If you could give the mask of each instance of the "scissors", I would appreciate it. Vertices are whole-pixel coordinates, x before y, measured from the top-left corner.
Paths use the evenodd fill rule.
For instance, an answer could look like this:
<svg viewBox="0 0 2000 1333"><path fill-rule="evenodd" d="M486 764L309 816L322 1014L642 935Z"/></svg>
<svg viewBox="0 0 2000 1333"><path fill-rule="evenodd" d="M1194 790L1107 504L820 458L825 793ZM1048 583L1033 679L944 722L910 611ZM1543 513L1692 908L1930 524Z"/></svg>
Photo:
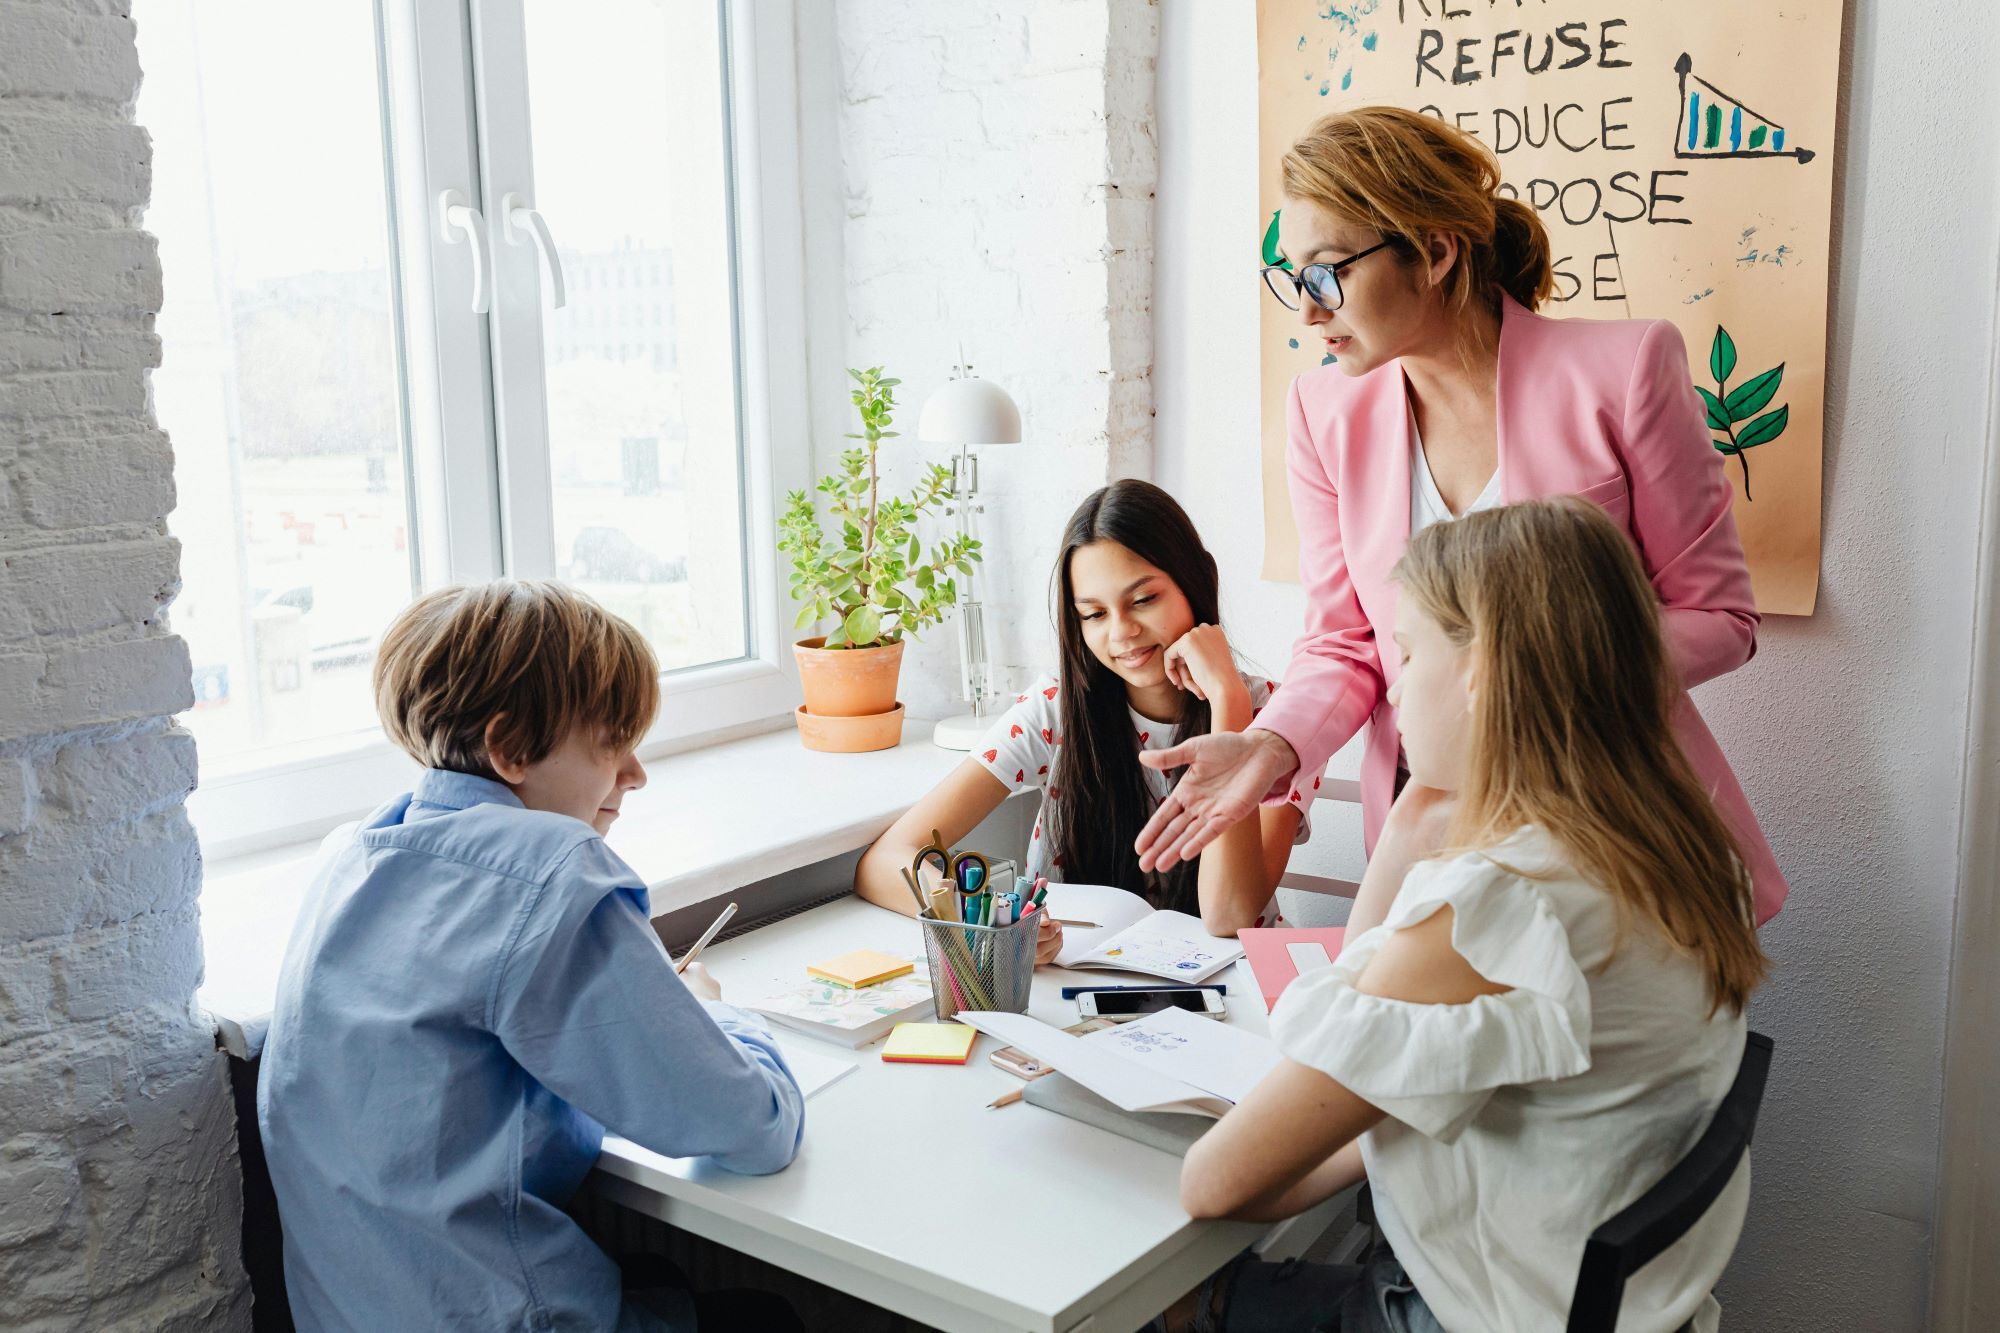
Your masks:
<svg viewBox="0 0 2000 1333"><path fill-rule="evenodd" d="M921 870L927 866L935 869L945 883L953 888L961 898L981 892L990 881L991 869L989 860L981 853L970 851L953 854L943 843L940 831L934 828L931 842L919 848L912 862L911 872L921 880ZM975 867L980 871L975 884L970 873Z"/></svg>

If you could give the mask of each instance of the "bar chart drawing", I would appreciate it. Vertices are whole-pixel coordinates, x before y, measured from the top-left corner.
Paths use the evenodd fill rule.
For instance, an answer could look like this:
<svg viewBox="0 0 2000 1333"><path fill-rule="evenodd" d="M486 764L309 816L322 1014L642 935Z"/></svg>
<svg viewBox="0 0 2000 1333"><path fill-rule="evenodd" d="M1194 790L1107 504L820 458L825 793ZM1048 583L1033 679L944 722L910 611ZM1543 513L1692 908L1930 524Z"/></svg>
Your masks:
<svg viewBox="0 0 2000 1333"><path fill-rule="evenodd" d="M1804 165L1816 156L1811 149L1786 146L1787 132L1784 126L1762 115L1692 72L1692 58L1684 51L1674 65L1680 84L1680 108L1674 148L1676 158L1693 159L1790 157Z"/></svg>

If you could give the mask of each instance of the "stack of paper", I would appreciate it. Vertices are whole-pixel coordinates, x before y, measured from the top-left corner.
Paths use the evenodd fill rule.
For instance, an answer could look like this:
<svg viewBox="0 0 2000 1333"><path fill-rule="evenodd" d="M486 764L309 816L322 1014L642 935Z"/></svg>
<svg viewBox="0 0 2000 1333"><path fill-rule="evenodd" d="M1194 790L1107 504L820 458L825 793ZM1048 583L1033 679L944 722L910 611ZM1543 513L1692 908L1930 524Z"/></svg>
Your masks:
<svg viewBox="0 0 2000 1333"><path fill-rule="evenodd" d="M891 1062L963 1065L968 1059L977 1034L971 1027L955 1023L907 1022L896 1025L882 1051L881 1059Z"/></svg>
<svg viewBox="0 0 2000 1333"><path fill-rule="evenodd" d="M911 973L859 989L820 979L808 980L744 1003L743 1007L764 1015L773 1023L825 1041L852 1048L862 1047L886 1035L896 1023L930 1013L934 1005L926 966L919 960Z"/></svg>
<svg viewBox="0 0 2000 1333"><path fill-rule="evenodd" d="M1024 1015L982 1011L959 1013L959 1020L1054 1066L1057 1071L1126 1111L1167 1111L1221 1117L1282 1058L1271 1040L1179 1009L1171 1009L1079 1038Z"/></svg>
<svg viewBox="0 0 2000 1333"><path fill-rule="evenodd" d="M813 977L856 989L876 984L912 972L913 962L869 948L843 954L837 957L808 965L807 971Z"/></svg>

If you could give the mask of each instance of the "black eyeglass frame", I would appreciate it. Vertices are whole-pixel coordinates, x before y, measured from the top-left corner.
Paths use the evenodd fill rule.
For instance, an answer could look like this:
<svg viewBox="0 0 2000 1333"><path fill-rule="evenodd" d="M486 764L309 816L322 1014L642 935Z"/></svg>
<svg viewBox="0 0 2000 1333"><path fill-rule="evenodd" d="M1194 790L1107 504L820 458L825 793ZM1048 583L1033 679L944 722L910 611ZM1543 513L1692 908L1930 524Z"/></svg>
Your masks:
<svg viewBox="0 0 2000 1333"><path fill-rule="evenodd" d="M1263 266L1260 271L1267 290L1288 310L1299 311L1303 300L1306 295L1329 314L1344 306L1344 294L1339 275L1341 270L1378 251L1395 245L1397 239L1392 237L1336 261L1307 264L1295 273L1284 263ZM1332 287L1334 299L1330 305L1315 288L1313 275L1316 270L1323 271ZM1273 275L1280 275L1290 283L1293 299L1289 301Z"/></svg>

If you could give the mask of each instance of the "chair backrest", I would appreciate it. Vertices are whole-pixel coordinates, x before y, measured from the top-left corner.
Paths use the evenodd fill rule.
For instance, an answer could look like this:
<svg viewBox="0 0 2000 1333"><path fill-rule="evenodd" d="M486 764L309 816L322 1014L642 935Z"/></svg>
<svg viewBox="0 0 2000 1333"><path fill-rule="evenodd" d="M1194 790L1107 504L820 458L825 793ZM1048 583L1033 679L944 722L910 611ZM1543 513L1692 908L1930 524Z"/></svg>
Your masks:
<svg viewBox="0 0 2000 1333"><path fill-rule="evenodd" d="M1725 1188L1751 1142L1773 1050L1771 1038L1753 1031L1748 1034L1737 1074L1711 1122L1689 1153L1646 1193L1594 1231L1585 1246L1567 1326L1569 1333L1614 1333L1626 1280L1687 1233Z"/></svg>

